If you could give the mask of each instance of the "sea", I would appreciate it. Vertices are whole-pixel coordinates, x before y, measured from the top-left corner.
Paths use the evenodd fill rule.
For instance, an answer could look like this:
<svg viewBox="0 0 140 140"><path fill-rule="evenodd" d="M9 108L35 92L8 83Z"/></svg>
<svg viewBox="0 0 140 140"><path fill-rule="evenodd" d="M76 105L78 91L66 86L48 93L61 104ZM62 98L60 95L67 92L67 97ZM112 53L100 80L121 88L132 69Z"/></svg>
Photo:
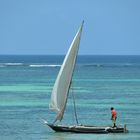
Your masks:
<svg viewBox="0 0 140 140"><path fill-rule="evenodd" d="M95 125L99 126L103 125L112 126L110 107L114 107L117 111L118 116L117 119L117 125L120 126L126 125L129 133L89 134L61 133L55 132L46 125L44 124L43 119L51 123L55 120L56 114L48 109L52 90L56 78L64 58L64 55L0 55L0 140L140 140L140 56L126 55L79 55L77 59L76 66L74 72L68 100L63 120L60 124L71 125L76 123L74 115L74 109L72 97L72 93L74 94L76 105L77 115L79 124Z"/></svg>

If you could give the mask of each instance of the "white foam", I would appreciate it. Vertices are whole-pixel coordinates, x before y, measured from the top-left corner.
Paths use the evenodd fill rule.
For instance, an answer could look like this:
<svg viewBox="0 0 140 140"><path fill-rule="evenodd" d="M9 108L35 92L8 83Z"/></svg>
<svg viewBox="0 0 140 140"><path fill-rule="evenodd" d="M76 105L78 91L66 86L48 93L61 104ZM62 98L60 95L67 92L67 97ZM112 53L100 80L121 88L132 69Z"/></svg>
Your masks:
<svg viewBox="0 0 140 140"><path fill-rule="evenodd" d="M28 65L31 67L60 67L62 65L42 65L37 64L33 65Z"/></svg>
<svg viewBox="0 0 140 140"><path fill-rule="evenodd" d="M14 66L23 65L23 63L4 63L4 65L9 66Z"/></svg>

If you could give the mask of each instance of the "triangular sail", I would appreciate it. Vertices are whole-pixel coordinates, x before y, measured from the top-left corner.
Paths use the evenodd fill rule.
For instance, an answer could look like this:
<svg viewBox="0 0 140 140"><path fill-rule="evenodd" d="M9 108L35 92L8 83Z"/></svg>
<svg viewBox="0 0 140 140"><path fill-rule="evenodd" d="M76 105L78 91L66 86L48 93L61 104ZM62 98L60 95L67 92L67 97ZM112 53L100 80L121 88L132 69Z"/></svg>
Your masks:
<svg viewBox="0 0 140 140"><path fill-rule="evenodd" d="M67 53L65 57L62 65L58 74L57 78L55 82L51 96L50 109L57 113L57 116L55 121L59 120L61 121L63 117L64 111L66 106L69 90L70 86L73 73L73 72L75 65L77 55L80 42L81 35L83 26L83 22L82 24L74 38Z"/></svg>

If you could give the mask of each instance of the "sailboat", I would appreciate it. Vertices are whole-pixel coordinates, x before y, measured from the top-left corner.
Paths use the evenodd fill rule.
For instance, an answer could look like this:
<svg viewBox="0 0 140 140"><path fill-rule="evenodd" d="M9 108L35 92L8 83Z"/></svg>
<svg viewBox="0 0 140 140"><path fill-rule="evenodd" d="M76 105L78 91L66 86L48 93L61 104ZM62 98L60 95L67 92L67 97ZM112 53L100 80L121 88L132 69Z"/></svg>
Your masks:
<svg viewBox="0 0 140 140"><path fill-rule="evenodd" d="M59 121L60 123L62 119L65 111L69 93L69 91L71 87L71 85L73 74L74 71L79 48L81 37L84 21L83 21L74 38L66 55L62 64L59 72L54 85L51 96L51 100L48 108L56 113L56 117L53 123L48 123L45 119L44 122L46 124L52 129L57 132L66 132L85 133L120 133L127 132L126 126L122 127L118 127L114 128L110 126L96 126L82 125L78 123L77 114L75 109L76 124L72 125L61 125L57 123ZM74 109L75 107L75 100L74 102Z"/></svg>

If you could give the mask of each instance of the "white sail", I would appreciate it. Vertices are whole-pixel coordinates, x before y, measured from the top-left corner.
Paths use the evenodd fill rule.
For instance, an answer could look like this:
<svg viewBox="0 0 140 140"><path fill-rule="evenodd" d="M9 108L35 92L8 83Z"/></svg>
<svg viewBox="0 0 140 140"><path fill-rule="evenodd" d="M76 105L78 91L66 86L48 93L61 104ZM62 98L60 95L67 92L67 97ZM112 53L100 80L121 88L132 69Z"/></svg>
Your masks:
<svg viewBox="0 0 140 140"><path fill-rule="evenodd" d="M58 74L57 78L55 82L51 96L51 100L49 108L58 114L55 121L59 120L61 121L63 117L64 111L66 106L67 100L68 95L70 86L73 73L73 72L75 65L77 55L80 42L81 35L82 31L83 23L82 24L74 38L67 53L65 57L62 65Z"/></svg>

